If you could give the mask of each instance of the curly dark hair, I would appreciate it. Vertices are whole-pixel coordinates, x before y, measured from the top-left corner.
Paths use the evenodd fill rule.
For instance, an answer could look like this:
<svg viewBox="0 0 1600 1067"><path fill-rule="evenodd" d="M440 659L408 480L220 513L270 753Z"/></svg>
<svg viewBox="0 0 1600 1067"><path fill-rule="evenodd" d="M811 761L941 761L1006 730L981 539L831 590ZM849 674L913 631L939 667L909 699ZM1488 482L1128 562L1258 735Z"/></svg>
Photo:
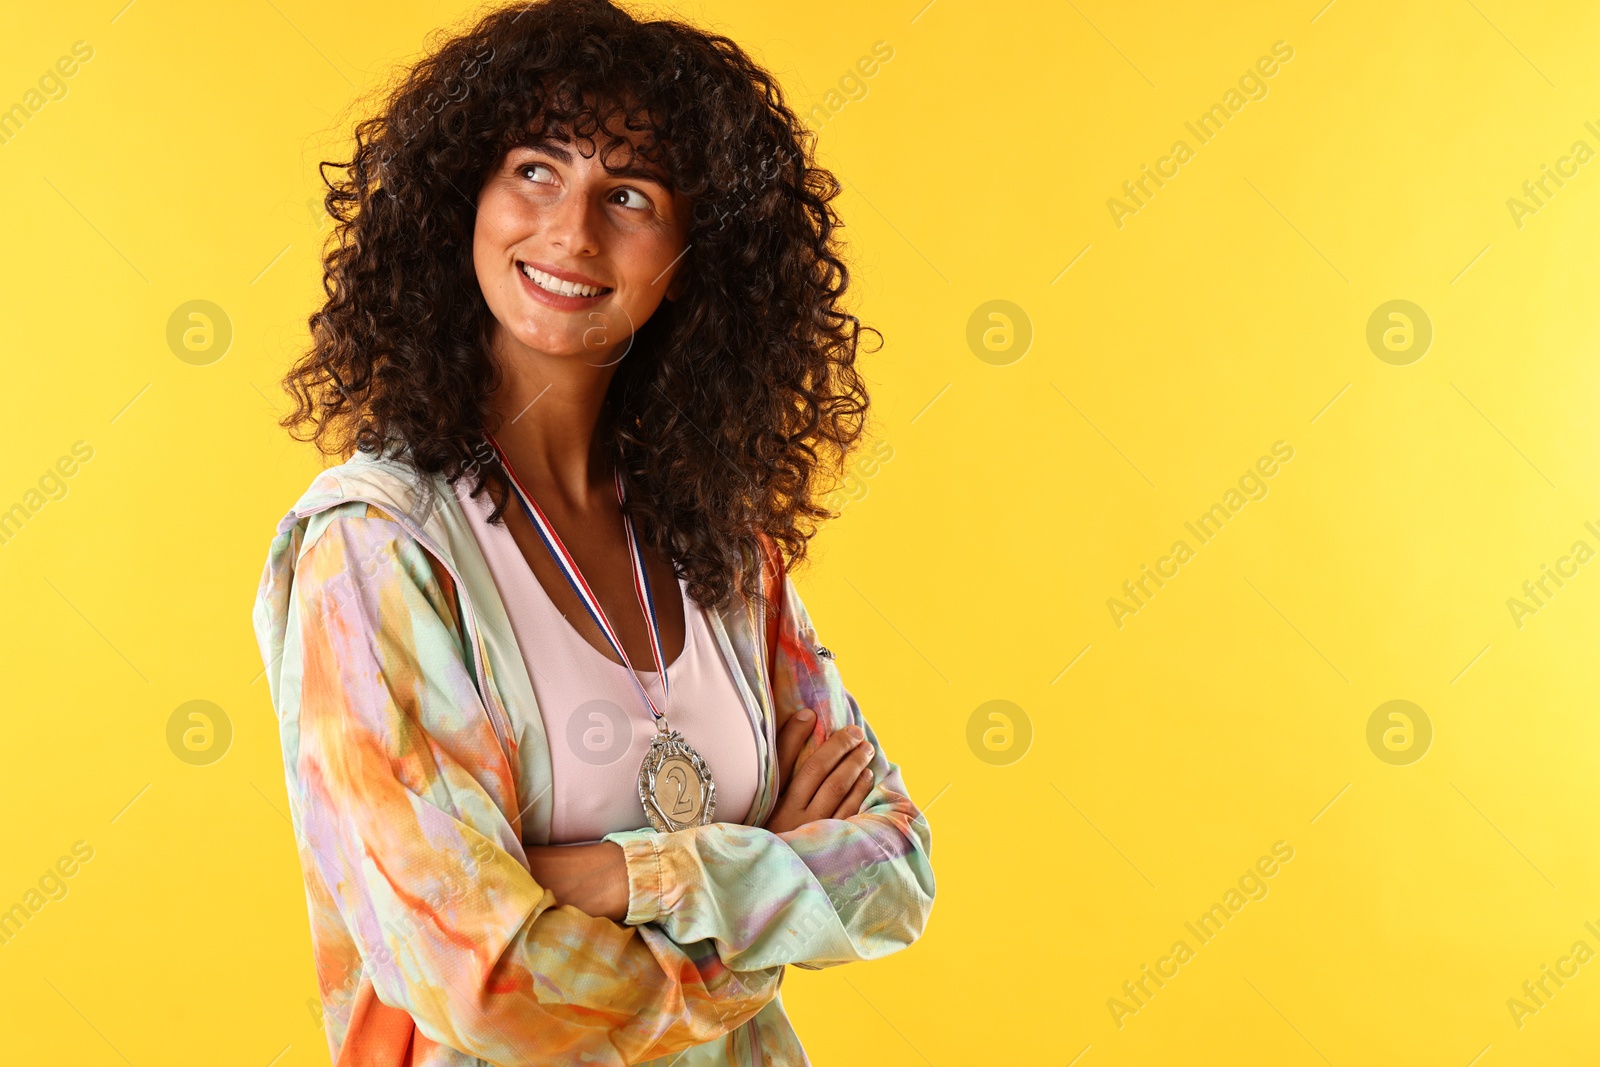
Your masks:
<svg viewBox="0 0 1600 1067"><path fill-rule="evenodd" d="M312 344L282 383L296 405L280 424L327 455L397 452L422 471L473 477L472 496L490 488L497 522L511 498L505 473L480 447L500 375L488 348L494 322L475 275L472 253L476 195L508 149L545 130L604 147L603 163L618 149L657 164L692 205L683 293L637 330L607 392L614 457L628 488L627 508L642 539L669 558L698 603L709 606L758 595L762 537L795 563L821 520L835 516L819 501L864 430L869 398L854 362L861 333L883 336L840 307L849 276L836 239L838 179L813 163L815 135L796 118L775 80L731 40L676 21L641 21L606 0L545 0L490 11L466 32L447 36L387 90L379 114L356 123L351 160L321 163L326 209L337 225L323 252L325 304L309 318ZM636 146L616 136L617 121L642 137Z"/></svg>

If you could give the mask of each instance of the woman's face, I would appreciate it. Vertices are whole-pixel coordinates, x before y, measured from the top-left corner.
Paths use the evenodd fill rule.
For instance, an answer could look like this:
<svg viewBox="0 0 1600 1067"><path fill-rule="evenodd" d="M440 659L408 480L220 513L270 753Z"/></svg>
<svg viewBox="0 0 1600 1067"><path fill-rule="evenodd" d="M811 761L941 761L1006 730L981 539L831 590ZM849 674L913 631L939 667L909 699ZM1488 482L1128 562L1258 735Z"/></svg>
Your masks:
<svg viewBox="0 0 1600 1067"><path fill-rule="evenodd" d="M623 172L608 173L592 145L549 138L538 144L511 148L479 192L473 250L476 275L488 306L497 321L495 351L514 359L523 349L558 359L576 358L603 367L623 357L633 334L654 313L664 297L676 297L684 287L677 275L686 247L689 201L666 186L664 174L635 154ZM614 160L627 156L625 148L612 152Z"/></svg>

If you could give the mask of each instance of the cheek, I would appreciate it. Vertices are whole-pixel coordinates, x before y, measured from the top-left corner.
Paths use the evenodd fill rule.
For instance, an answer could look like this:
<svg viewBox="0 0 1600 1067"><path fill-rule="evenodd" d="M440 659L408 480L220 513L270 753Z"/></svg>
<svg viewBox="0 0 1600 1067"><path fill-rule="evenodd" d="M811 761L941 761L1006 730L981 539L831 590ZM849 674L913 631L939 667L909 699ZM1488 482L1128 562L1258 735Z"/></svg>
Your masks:
<svg viewBox="0 0 1600 1067"><path fill-rule="evenodd" d="M473 262L481 284L486 282L485 274L500 257L499 253L503 250L495 248L494 236L495 232L489 215L485 208L489 206L486 202L480 206L476 216L473 235Z"/></svg>
<svg viewBox="0 0 1600 1067"><path fill-rule="evenodd" d="M474 270L485 298L492 308L517 295L513 258L509 250L530 231L529 222L515 204L508 202L507 198L486 194L480 201L474 222L472 255Z"/></svg>
<svg viewBox="0 0 1600 1067"><path fill-rule="evenodd" d="M504 260L509 249L517 244L538 228L532 198L521 194L504 179L498 178L489 182L481 192L476 206L474 226L474 247Z"/></svg>
<svg viewBox="0 0 1600 1067"><path fill-rule="evenodd" d="M481 197L476 209L473 235L475 258L482 259L486 255L500 255L510 244L507 227L511 214L505 197L497 193L491 188Z"/></svg>
<svg viewBox="0 0 1600 1067"><path fill-rule="evenodd" d="M619 302L640 324L655 311L676 274L681 271L688 256L682 240L658 229L616 236L613 259L623 283L619 288Z"/></svg>

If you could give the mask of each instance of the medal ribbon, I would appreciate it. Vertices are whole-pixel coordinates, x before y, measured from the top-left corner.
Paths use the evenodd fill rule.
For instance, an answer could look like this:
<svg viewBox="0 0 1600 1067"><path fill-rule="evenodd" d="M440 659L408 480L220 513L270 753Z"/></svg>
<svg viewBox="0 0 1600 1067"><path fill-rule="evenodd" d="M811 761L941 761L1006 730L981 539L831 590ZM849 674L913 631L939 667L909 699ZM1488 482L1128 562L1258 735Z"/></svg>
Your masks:
<svg viewBox="0 0 1600 1067"><path fill-rule="evenodd" d="M634 671L615 630L575 561L545 514L518 478L503 451L491 435L486 437L510 480L530 520L565 577L637 685L658 725L662 727L666 712L660 710ZM654 600L631 519L624 509L623 519L635 591L644 615L651 651L657 666L665 703L669 700L669 677L664 661ZM615 471L615 480L619 504L625 499L620 471Z"/></svg>

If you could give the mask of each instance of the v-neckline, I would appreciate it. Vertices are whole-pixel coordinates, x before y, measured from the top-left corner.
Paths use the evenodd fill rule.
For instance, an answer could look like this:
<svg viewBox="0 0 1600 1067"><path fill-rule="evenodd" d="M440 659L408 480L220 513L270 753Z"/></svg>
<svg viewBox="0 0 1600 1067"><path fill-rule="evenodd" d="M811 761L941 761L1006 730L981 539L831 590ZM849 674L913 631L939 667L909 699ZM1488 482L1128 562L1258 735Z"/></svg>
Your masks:
<svg viewBox="0 0 1600 1067"><path fill-rule="evenodd" d="M499 525L492 536L502 537L508 542L517 559L522 565L519 572L525 582L531 585L549 613L559 618L561 623L577 642L593 657L612 670L627 672L630 668L611 659L589 641L572 623L570 619L555 603L524 556L508 525ZM667 666L668 671L684 660L689 651L692 634L693 619L691 614L694 608L685 592L683 580L675 577L673 581L683 605L684 623L684 639L677 655ZM660 672L634 669L635 674L649 680L658 679Z"/></svg>

